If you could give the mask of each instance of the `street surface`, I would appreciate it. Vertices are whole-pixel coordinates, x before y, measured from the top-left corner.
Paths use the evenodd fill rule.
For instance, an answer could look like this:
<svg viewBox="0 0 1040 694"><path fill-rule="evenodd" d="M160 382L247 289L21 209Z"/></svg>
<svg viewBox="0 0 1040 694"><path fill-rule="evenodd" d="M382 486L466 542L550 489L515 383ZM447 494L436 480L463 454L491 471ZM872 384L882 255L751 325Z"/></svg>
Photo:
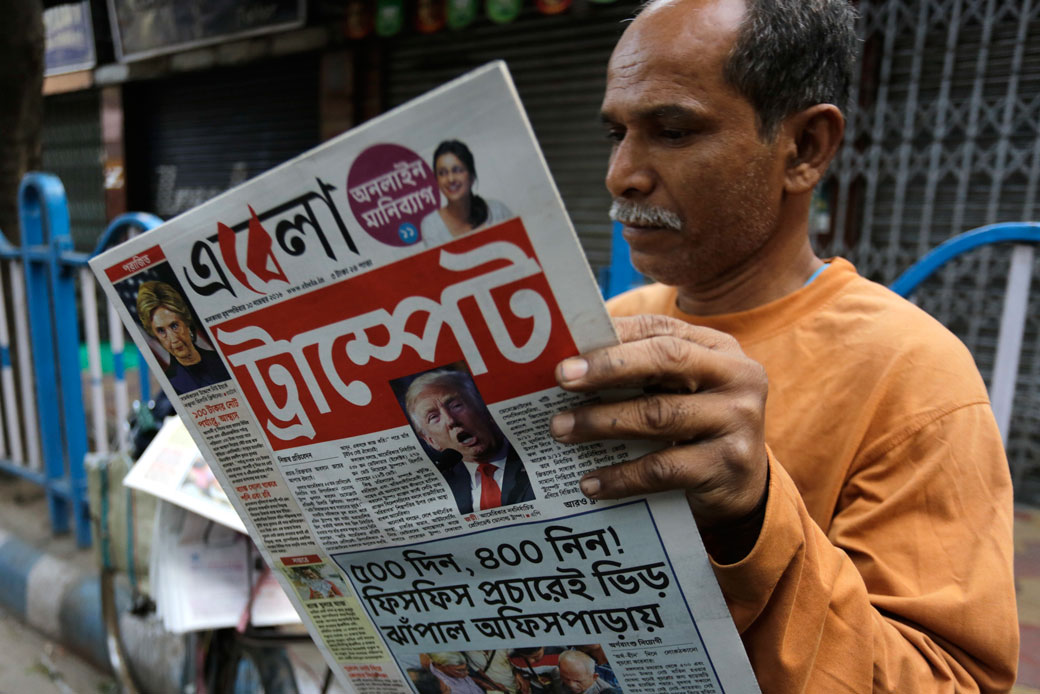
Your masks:
<svg viewBox="0 0 1040 694"><path fill-rule="evenodd" d="M0 611L0 694L114 694L118 691L112 679L96 670L93 666L55 644L7 613Z"/></svg>

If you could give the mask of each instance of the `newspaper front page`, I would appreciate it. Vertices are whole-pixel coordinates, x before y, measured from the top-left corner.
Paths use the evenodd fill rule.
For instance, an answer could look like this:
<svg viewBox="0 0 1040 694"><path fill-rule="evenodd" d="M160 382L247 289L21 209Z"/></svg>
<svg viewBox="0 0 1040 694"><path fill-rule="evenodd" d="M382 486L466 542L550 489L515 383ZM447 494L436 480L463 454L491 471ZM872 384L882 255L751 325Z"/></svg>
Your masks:
<svg viewBox="0 0 1040 694"><path fill-rule="evenodd" d="M758 688L681 493L596 503L581 495L577 482L585 472L646 453L641 443L610 440L569 447L548 437L548 420L554 413L600 396L568 393L555 386L553 367L563 358L616 342L609 317L503 63L493 63L357 128L91 261L92 267L301 617L344 687L361 694L435 691L658 694L756 692ZM465 195L483 218L461 227L446 211Z"/></svg>

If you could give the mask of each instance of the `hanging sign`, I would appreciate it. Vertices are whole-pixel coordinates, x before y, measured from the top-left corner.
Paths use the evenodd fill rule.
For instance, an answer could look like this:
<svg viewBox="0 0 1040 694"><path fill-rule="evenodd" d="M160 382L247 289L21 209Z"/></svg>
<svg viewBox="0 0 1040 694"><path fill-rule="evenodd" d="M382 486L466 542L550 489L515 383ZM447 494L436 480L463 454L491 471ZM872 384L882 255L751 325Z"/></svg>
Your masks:
<svg viewBox="0 0 1040 694"><path fill-rule="evenodd" d="M45 76L94 68L96 63L94 37L89 2L83 1L78 3L58 5L44 11L43 18L45 33Z"/></svg>
<svg viewBox="0 0 1040 694"><path fill-rule="evenodd" d="M400 32L404 22L404 5L403 0L377 0L376 7L375 28L378 35L382 37L387 37L392 36Z"/></svg>
<svg viewBox="0 0 1040 694"><path fill-rule="evenodd" d="M434 33L442 29L445 25L446 21L444 0L417 0L416 5L415 24L415 28L418 32L426 34Z"/></svg>
<svg viewBox="0 0 1040 694"><path fill-rule="evenodd" d="M572 0L536 0L536 7L541 14L552 15L562 13L568 9L572 4Z"/></svg>
<svg viewBox="0 0 1040 694"><path fill-rule="evenodd" d="M306 14L306 0L195 0L191 2L184 0L107 0L114 47L119 61L126 62L228 41L233 39L294 29L304 25Z"/></svg>
<svg viewBox="0 0 1040 694"><path fill-rule="evenodd" d="M464 28L474 21L478 12L478 0L447 0L447 23L450 28L455 30Z"/></svg>
<svg viewBox="0 0 1040 694"><path fill-rule="evenodd" d="M350 39L363 39L373 31L373 8L371 0L349 0L345 8L343 30L345 36Z"/></svg>
<svg viewBox="0 0 1040 694"><path fill-rule="evenodd" d="M521 8L522 0L487 0L486 11L490 20L499 24L511 22L519 15Z"/></svg>

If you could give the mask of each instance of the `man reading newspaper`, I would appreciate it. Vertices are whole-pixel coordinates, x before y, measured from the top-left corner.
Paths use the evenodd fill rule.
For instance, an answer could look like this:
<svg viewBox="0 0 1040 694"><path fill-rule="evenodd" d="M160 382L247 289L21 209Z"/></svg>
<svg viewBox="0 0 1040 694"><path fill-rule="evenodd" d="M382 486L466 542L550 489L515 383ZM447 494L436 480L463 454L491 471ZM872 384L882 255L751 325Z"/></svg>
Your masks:
<svg viewBox="0 0 1040 694"><path fill-rule="evenodd" d="M561 387L576 391L642 385L644 396L562 412L552 422L552 436L569 443L620 437L663 440L671 445L642 458L589 473L580 482L586 496L607 499L676 488L684 490L763 692L1007 692L1015 680L1018 640L1012 570L1011 489L1005 457L983 383L968 352L950 333L915 307L858 275L849 261L815 257L807 235L810 198L844 135L840 105L846 97L856 49L853 9L841 0L659 0L648 5L627 29L611 56L602 116L613 147L606 184L615 200L611 216L623 223L636 268L658 281L610 303L623 344L563 361L556 370Z"/></svg>

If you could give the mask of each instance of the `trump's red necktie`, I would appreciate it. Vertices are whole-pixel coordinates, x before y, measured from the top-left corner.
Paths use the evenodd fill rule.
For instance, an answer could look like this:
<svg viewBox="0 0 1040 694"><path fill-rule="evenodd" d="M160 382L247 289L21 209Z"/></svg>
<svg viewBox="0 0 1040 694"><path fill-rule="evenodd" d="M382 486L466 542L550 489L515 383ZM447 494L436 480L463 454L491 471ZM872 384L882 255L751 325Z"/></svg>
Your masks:
<svg viewBox="0 0 1040 694"><path fill-rule="evenodd" d="M479 463L478 468L482 478L481 482L480 505L481 510L491 509L501 506L501 488L494 478L497 467L490 463Z"/></svg>

